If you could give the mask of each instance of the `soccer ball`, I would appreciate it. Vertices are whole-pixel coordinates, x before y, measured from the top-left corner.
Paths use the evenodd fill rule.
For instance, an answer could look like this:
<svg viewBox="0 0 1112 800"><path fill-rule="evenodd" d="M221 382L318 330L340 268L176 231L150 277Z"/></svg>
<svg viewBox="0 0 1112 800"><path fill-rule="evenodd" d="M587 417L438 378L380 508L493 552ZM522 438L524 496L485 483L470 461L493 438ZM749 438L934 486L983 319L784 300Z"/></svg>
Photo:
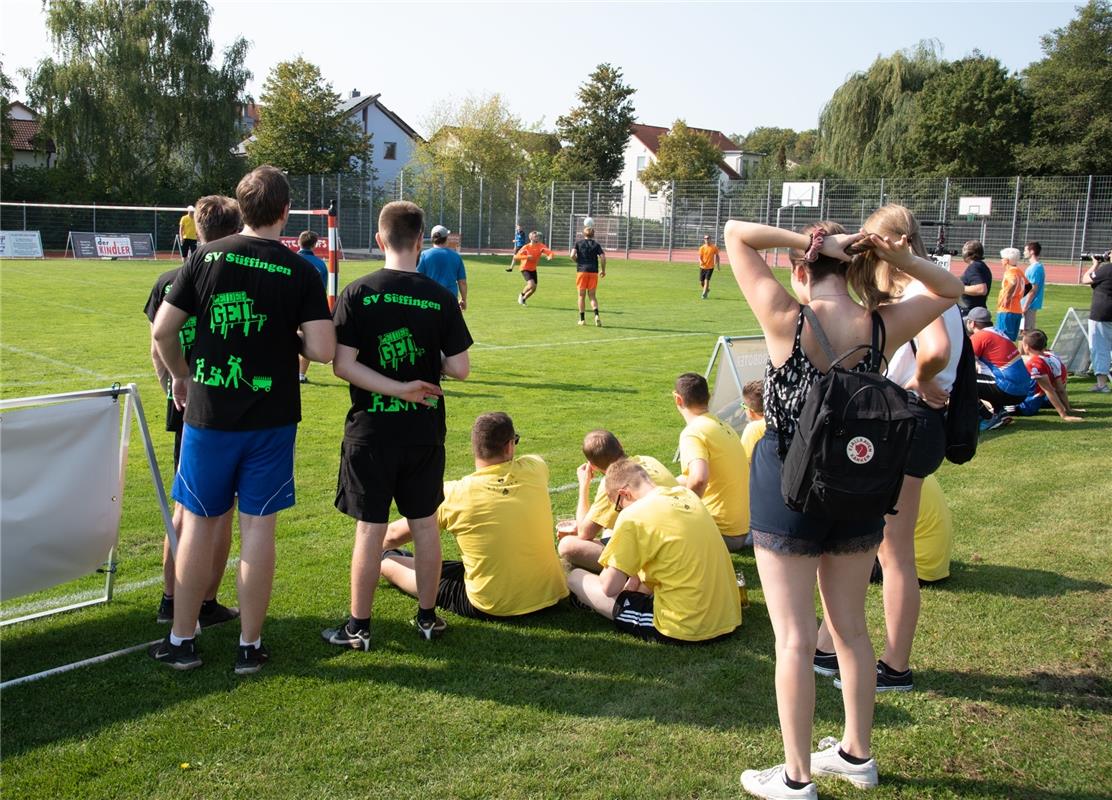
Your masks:
<svg viewBox="0 0 1112 800"><path fill-rule="evenodd" d="M594 228L594 221L592 217L586 217L583 222L584 228Z"/></svg>

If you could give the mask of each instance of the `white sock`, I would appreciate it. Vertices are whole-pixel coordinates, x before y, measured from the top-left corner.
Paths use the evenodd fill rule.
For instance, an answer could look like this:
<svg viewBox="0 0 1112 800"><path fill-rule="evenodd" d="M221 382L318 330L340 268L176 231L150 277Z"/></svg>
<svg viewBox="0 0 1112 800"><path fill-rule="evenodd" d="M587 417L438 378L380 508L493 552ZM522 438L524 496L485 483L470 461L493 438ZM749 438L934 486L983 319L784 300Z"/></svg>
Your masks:
<svg viewBox="0 0 1112 800"><path fill-rule="evenodd" d="M193 637L181 638L177 637L171 630L170 637L170 642L173 646L177 647L182 645L184 641L192 640Z"/></svg>
<svg viewBox="0 0 1112 800"><path fill-rule="evenodd" d="M253 642L248 642L244 640L241 633L239 640L239 646L249 646L255 648L261 647L261 636Z"/></svg>

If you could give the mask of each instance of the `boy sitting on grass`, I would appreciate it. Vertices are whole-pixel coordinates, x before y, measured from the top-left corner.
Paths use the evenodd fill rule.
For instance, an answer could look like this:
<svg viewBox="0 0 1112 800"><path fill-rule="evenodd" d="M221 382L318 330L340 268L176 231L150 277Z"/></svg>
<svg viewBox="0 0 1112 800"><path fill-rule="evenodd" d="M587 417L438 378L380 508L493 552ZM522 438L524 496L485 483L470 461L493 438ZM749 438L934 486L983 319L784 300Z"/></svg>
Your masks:
<svg viewBox="0 0 1112 800"><path fill-rule="evenodd" d="M1053 407L1064 422L1082 422L1083 418L1073 415L1084 410L1071 408L1066 383L1068 373L1064 364L1059 357L1047 349L1047 336L1040 328L1023 333L1020 344L1020 350L1031 378L1034 382L1032 391L1024 401L1016 407L1016 413L1025 416L1035 415L1042 408Z"/></svg>

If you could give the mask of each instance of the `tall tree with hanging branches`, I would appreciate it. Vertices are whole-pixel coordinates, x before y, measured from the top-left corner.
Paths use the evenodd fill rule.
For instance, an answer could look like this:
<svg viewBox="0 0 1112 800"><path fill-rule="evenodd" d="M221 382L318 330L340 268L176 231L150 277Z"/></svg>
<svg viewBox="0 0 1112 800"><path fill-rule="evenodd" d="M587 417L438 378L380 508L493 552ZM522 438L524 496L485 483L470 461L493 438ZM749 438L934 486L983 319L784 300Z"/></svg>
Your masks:
<svg viewBox="0 0 1112 800"><path fill-rule="evenodd" d="M914 113L915 96L943 64L938 42L923 41L913 48L877 58L868 70L853 75L836 90L820 114L818 152L820 160L837 170L855 174L879 174L893 168L901 159L901 152L906 146L906 138Z"/></svg>

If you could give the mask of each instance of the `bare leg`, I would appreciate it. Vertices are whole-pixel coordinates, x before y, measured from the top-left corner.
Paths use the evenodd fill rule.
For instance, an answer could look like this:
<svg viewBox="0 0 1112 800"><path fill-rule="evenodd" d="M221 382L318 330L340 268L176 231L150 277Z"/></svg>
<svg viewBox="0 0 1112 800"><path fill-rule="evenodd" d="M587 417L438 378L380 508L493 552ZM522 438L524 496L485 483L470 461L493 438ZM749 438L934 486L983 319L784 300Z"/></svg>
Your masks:
<svg viewBox="0 0 1112 800"><path fill-rule="evenodd" d="M213 550L213 556L211 578L208 588L205 594L205 600L216 599L226 568L231 546L233 510L230 510L219 518L220 524Z"/></svg>
<svg viewBox="0 0 1112 800"><path fill-rule="evenodd" d="M523 297L527 300L536 292L537 288L537 283L532 281L527 281L525 287L522 292Z"/></svg>
<svg viewBox="0 0 1112 800"><path fill-rule="evenodd" d="M568 576L568 587L583 603L592 607L596 612L612 621L615 598L607 596L601 586L600 577L581 569L575 569Z"/></svg>
<svg viewBox="0 0 1112 800"><path fill-rule="evenodd" d="M427 517L409 520L409 527L412 535L415 555L414 563L417 593L420 607L426 609L435 608L440 577L442 561L440 535L435 514Z"/></svg>
<svg viewBox="0 0 1112 800"><path fill-rule="evenodd" d="M597 313L598 309L597 294L597 289L590 289L586 291L589 296L591 309Z"/></svg>
<svg viewBox="0 0 1112 800"><path fill-rule="evenodd" d="M370 523L358 521L356 525L355 540L352 559L350 584L351 592L350 612L352 617L359 619L370 618L375 591L379 578L383 543L387 528L386 523Z"/></svg>
<svg viewBox="0 0 1112 800"><path fill-rule="evenodd" d="M303 356L298 356L299 363L299 373L302 375L307 375L310 367L311 361Z"/></svg>
<svg viewBox="0 0 1112 800"><path fill-rule="evenodd" d="M237 585L241 624L241 637L246 642L254 642L260 638L263 624L270 601L275 570L275 533L277 513L262 516L250 515L240 511L241 546Z"/></svg>
<svg viewBox="0 0 1112 800"><path fill-rule="evenodd" d="M193 638L201 605L207 588L210 583L214 548L221 517L205 517L197 515L184 508L175 567L173 634L182 639Z"/></svg>
<svg viewBox="0 0 1112 800"><path fill-rule="evenodd" d="M585 308L585 298L586 290L579 289L578 292L578 310L581 316L583 315Z"/></svg>
<svg viewBox="0 0 1112 800"><path fill-rule="evenodd" d="M869 577L876 552L875 548L866 552L834 556L826 555L821 558L818 575L828 622L838 657L846 722L841 744L847 753L858 758L868 758L871 752L871 735L876 689L875 654L868 634L865 616L865 600Z"/></svg>
<svg viewBox="0 0 1112 800"><path fill-rule="evenodd" d="M417 582L414 558L394 555L390 555L382 560L381 567L381 575L393 585L410 596L417 597Z"/></svg>
<svg viewBox="0 0 1112 800"><path fill-rule="evenodd" d="M175 570L173 554L170 547L169 539L167 536L164 540L163 557L163 594L168 597L173 597L175 592ZM172 516L172 523L180 546L184 508L179 504L175 504Z"/></svg>
<svg viewBox="0 0 1112 800"><path fill-rule="evenodd" d="M883 594L886 629L887 633L883 659L894 671L902 672L908 669L912 646L921 606L921 598L915 563L914 532L920 504L923 479L905 476L897 505L898 514L886 516L884 538L878 553L884 577Z"/></svg>
<svg viewBox="0 0 1112 800"><path fill-rule="evenodd" d="M814 605L815 576L821 562L818 558L780 554L758 546L755 550L758 569L769 615L774 630L776 650L775 682L778 712L784 746L786 776L794 780L806 782L810 780L810 758L815 696L815 681L812 666L817 632Z"/></svg>
<svg viewBox="0 0 1112 800"><path fill-rule="evenodd" d="M597 574L601 569L598 560L604 549L601 543L594 540L588 540L575 536L567 536L560 539L557 547L559 555L574 566L584 569Z"/></svg>

